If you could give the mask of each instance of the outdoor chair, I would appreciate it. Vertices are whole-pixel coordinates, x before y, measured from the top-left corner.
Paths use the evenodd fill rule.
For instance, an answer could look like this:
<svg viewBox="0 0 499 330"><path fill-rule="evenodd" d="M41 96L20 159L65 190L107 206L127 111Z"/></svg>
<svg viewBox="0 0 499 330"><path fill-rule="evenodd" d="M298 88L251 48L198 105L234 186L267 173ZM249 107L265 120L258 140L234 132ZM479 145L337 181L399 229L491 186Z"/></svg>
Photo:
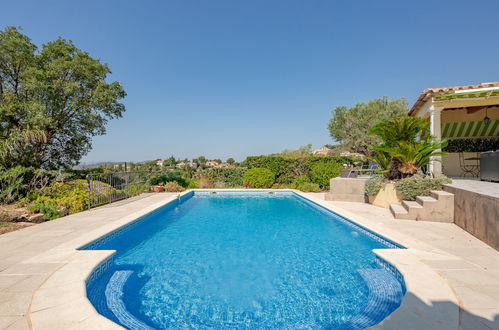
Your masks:
<svg viewBox="0 0 499 330"><path fill-rule="evenodd" d="M460 169L461 169L463 173L463 177L466 177L467 174L469 174L473 177L478 177L479 173L479 157L465 158L463 151L459 153L459 157Z"/></svg>
<svg viewBox="0 0 499 330"><path fill-rule="evenodd" d="M365 165L360 169L353 169L349 171L348 177L351 177L352 174L356 173L359 175L366 174L366 173L370 176L374 174L377 171L381 170L381 169L378 164L374 163L375 162L371 162L367 165Z"/></svg>

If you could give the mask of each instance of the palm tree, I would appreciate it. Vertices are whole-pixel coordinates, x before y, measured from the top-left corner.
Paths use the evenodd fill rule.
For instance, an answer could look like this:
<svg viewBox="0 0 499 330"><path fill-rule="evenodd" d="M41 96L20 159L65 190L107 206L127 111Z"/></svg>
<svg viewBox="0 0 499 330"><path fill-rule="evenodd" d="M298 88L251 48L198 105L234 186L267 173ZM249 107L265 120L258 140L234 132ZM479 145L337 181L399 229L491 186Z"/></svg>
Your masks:
<svg viewBox="0 0 499 330"><path fill-rule="evenodd" d="M435 142L429 131L430 122L424 119L416 117L405 117L400 119L395 119L382 122L374 126L368 133L379 136L382 140L384 144L370 147L376 154L379 161L381 154L382 162L386 163L388 157L390 160L390 166L389 175L390 179L399 179L405 177L414 175L421 167L427 165L430 161L430 157L444 154L445 153L438 151L447 145L447 140Z"/></svg>
<svg viewBox="0 0 499 330"><path fill-rule="evenodd" d="M398 170L401 174L402 177L413 176L422 167L428 165L432 156L436 156L445 154L445 152L438 151L447 146L447 140L436 142L429 140L423 140L425 141L409 142L403 141L399 142L397 147L386 148L382 148L385 152L393 157L393 159L397 159Z"/></svg>

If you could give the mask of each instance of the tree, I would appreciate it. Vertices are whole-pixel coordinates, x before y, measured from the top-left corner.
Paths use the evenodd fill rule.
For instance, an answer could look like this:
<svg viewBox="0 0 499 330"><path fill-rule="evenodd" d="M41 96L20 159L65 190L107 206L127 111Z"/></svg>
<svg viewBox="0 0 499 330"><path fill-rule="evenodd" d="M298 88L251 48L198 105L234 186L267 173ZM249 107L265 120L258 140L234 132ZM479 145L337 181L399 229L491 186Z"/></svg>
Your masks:
<svg viewBox="0 0 499 330"><path fill-rule="evenodd" d="M406 117L399 119L395 119L389 120L379 123L372 127L369 133L377 136L382 140L383 144L371 146L371 148L377 156L370 159L377 162L382 168L390 179L398 179L415 175L420 168L429 164L431 157L446 154L439 151L447 145L447 140L437 141L430 134L429 125L429 121L422 118L414 117Z"/></svg>
<svg viewBox="0 0 499 330"><path fill-rule="evenodd" d="M404 98L398 99L389 99L385 97L384 98L371 100L366 103L360 103L350 108L343 106L336 107L332 112L333 117L329 120L328 128L333 139L342 144L351 151L369 155L369 146L380 143L380 139L376 136L367 134L370 129L377 123L390 119L399 118L405 116L407 112L407 102Z"/></svg>
<svg viewBox="0 0 499 330"><path fill-rule="evenodd" d="M177 161L173 155L164 160L164 165L167 166L175 166L177 163Z"/></svg>
<svg viewBox="0 0 499 330"><path fill-rule="evenodd" d="M310 155L312 152L312 144L308 144L298 148L297 150L284 149L281 153L282 156L289 157L300 157Z"/></svg>
<svg viewBox="0 0 499 330"><path fill-rule="evenodd" d="M105 126L108 120L121 117L126 108L119 101L127 95L118 82L107 82L106 79L111 72L108 66L78 48L70 41L61 38L43 45L39 51L29 38L14 27L7 27L0 31L0 166L9 167L16 165L50 168L70 167L77 164L81 158L91 149L91 140L93 136L105 134Z"/></svg>
<svg viewBox="0 0 499 330"><path fill-rule="evenodd" d="M230 157L232 158L228 158L226 161L227 163L232 165L232 164L236 163L235 162L234 158Z"/></svg>

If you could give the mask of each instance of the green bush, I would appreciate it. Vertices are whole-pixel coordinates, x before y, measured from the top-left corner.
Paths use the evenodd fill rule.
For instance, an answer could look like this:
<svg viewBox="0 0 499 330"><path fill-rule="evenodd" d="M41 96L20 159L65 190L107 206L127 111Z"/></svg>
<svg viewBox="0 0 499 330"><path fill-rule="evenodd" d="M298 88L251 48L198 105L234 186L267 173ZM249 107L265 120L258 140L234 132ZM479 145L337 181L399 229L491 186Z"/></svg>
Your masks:
<svg viewBox="0 0 499 330"><path fill-rule="evenodd" d="M56 201L49 197L45 197L47 198L42 198L38 199L35 203L31 204L28 208L29 211L37 213L42 213L43 215L43 219L46 220L51 220L59 217L60 213L59 208Z"/></svg>
<svg viewBox="0 0 499 330"><path fill-rule="evenodd" d="M327 156L315 156L289 157L275 155L273 156L261 156L249 157L242 163L249 168L266 168L270 170L274 173L276 182L283 184L291 184L295 178L301 175L306 175L318 164L331 164L344 165L342 164L352 165L358 161L358 159L349 157ZM330 186L328 182L326 186Z"/></svg>
<svg viewBox="0 0 499 330"><path fill-rule="evenodd" d="M318 184L314 183L311 182L309 177L306 175L302 175L300 176L295 178L293 182L291 184L283 185L283 188L287 188L296 189L305 192L316 192L321 191L321 189Z"/></svg>
<svg viewBox="0 0 499 330"><path fill-rule="evenodd" d="M402 179L395 183L396 190L402 195L405 200L410 200L412 201L416 199L416 196L430 196L430 190L441 190L443 184L452 182L448 177L442 175L433 177L431 176L423 176L416 174L414 176Z"/></svg>
<svg viewBox="0 0 499 330"><path fill-rule="evenodd" d="M252 168L247 171L244 176L244 186L251 188L270 188L274 184L275 180L275 176L270 169L263 168Z"/></svg>
<svg viewBox="0 0 499 330"><path fill-rule="evenodd" d="M384 175L379 174L371 176L367 181L366 181L364 189L365 189L365 193L369 196L373 196L377 195L379 191L383 188L384 184L388 182Z"/></svg>
<svg viewBox="0 0 499 330"><path fill-rule="evenodd" d="M0 203L12 203L26 196L30 191L38 188L42 188L51 183L55 178L55 174L51 172L19 166L5 170L0 170Z"/></svg>
<svg viewBox="0 0 499 330"><path fill-rule="evenodd" d="M86 210L88 207L89 198L87 188L87 184L85 180L76 180L67 183L57 182L44 188L31 191L20 203L27 205L29 210L33 212L39 212L44 214L44 219L48 220L56 218L60 216L60 214L71 214L80 212Z"/></svg>
<svg viewBox="0 0 499 330"><path fill-rule="evenodd" d="M342 168L342 165L335 163L330 162L326 163L322 162L323 163L317 162L319 163L314 164L310 171L310 177L312 182L318 184L321 188L325 189L329 188L331 178L338 177Z"/></svg>
<svg viewBox="0 0 499 330"><path fill-rule="evenodd" d="M229 168L214 168L203 170L196 174L196 178L204 177L208 178L212 182L223 187L232 188L242 187L243 185L244 174L245 174L248 168L240 167L233 167Z"/></svg>
<svg viewBox="0 0 499 330"><path fill-rule="evenodd" d="M124 190L127 196L131 197L136 196L144 192L145 192L149 191L150 187L150 185L146 183L147 184L131 184L125 187Z"/></svg>
<svg viewBox="0 0 499 330"><path fill-rule="evenodd" d="M185 188L180 185L175 181L170 181L172 182L168 182L164 187L167 192L180 192L185 190Z"/></svg>
<svg viewBox="0 0 499 330"><path fill-rule="evenodd" d="M183 187L187 187L189 183L187 179L185 179L179 171L172 171L159 175L155 176L150 179L150 185L154 185L165 184L169 182L175 181L180 185Z"/></svg>

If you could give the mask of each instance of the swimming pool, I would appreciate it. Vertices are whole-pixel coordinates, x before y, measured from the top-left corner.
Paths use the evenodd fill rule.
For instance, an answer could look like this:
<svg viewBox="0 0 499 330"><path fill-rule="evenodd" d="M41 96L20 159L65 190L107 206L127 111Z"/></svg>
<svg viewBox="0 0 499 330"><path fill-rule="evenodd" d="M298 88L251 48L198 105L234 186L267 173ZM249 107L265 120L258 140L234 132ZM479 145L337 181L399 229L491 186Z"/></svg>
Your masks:
<svg viewBox="0 0 499 330"><path fill-rule="evenodd" d="M87 282L87 296L98 312L126 328L135 329L158 328L327 328L358 329L371 326L381 321L399 306L405 293L404 280L396 269L375 256L371 249L398 248L402 247L292 192L261 192L195 191L165 205L81 249L116 250L116 254L94 272Z"/></svg>

